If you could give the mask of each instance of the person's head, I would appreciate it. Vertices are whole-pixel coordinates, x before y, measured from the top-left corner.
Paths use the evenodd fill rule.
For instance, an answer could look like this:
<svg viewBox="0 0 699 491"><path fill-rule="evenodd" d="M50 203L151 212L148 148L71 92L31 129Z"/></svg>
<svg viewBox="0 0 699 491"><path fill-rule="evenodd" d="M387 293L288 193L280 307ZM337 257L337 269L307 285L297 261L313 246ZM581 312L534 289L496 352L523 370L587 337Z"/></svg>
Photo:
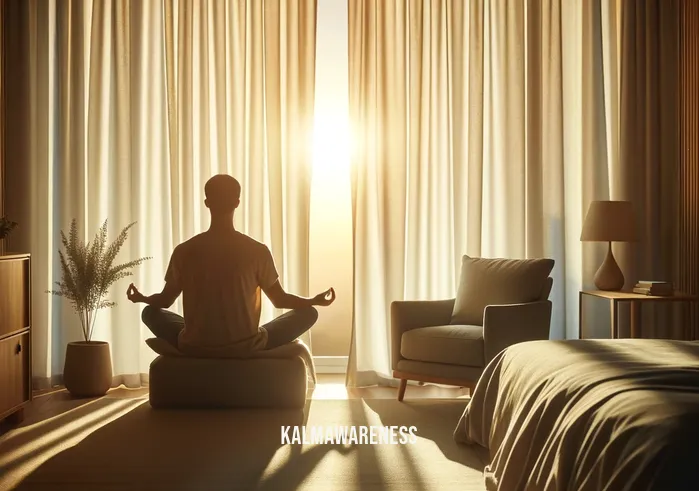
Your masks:
<svg viewBox="0 0 699 491"><path fill-rule="evenodd" d="M210 211L212 215L221 215L232 214L234 210L238 207L240 202L241 188L240 184L236 179L229 175L223 174L218 174L209 179L205 185L205 204Z"/></svg>

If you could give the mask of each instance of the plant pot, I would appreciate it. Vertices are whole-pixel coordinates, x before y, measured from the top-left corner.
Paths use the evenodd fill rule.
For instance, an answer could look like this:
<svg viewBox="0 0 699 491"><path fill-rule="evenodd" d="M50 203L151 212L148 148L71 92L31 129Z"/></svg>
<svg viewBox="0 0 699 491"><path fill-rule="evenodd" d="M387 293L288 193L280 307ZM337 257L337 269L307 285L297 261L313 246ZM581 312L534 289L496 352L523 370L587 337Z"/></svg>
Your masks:
<svg viewBox="0 0 699 491"><path fill-rule="evenodd" d="M112 382L112 367L109 343L100 341L93 341L71 342L67 346L63 377L66 388L74 397L101 397L110 389Z"/></svg>

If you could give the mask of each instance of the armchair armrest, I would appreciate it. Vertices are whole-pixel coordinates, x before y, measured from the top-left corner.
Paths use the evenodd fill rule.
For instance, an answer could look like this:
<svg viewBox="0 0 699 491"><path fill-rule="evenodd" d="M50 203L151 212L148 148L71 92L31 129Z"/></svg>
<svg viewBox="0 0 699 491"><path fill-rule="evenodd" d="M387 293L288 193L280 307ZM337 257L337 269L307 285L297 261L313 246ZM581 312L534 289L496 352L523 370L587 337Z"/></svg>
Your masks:
<svg viewBox="0 0 699 491"><path fill-rule="evenodd" d="M391 314L391 350L392 368L396 369L397 364L402 358L400 352L402 334L409 330L423 327L445 325L450 323L455 301L455 299L450 299L446 300L422 301L392 301L390 310Z"/></svg>
<svg viewBox="0 0 699 491"><path fill-rule="evenodd" d="M549 340L552 303L548 300L534 302L503 305L490 305L485 308L483 332L484 336L485 360L487 365L496 355L509 346L522 342L536 340Z"/></svg>

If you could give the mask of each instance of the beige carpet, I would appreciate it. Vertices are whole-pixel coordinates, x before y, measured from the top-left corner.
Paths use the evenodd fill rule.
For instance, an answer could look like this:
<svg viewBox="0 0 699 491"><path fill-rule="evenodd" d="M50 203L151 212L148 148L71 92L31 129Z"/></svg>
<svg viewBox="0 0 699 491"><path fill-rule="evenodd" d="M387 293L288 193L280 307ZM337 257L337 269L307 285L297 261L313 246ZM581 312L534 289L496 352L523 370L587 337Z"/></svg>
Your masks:
<svg viewBox="0 0 699 491"><path fill-rule="evenodd" d="M81 490L239 490L243 489L288 490L484 490L482 457L475 450L458 445L452 440L452 432L466 404L464 400L417 400L403 402L381 399L311 400L304 412L276 411L153 411L145 398L123 399L105 397L66 412L49 420L23 426L0 438L0 489ZM415 444L338 446L330 444L281 445L281 426L286 425L303 425L305 419L308 426L416 426L418 439Z"/></svg>

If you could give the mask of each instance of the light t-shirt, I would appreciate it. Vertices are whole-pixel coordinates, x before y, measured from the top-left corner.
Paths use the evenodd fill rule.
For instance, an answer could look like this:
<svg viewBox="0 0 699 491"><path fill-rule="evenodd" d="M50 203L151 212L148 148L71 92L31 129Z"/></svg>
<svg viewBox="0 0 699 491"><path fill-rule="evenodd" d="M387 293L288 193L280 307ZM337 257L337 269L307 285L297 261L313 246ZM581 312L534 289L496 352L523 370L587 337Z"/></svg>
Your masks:
<svg viewBox="0 0 699 491"><path fill-rule="evenodd" d="M267 246L237 231L224 234L202 233L177 246L173 252L164 281L176 283L182 289L185 327L180 333L178 342L180 351L190 356L213 357L246 357L266 346L267 331L259 327L261 308L261 291L273 285L279 277L272 255Z"/></svg>

